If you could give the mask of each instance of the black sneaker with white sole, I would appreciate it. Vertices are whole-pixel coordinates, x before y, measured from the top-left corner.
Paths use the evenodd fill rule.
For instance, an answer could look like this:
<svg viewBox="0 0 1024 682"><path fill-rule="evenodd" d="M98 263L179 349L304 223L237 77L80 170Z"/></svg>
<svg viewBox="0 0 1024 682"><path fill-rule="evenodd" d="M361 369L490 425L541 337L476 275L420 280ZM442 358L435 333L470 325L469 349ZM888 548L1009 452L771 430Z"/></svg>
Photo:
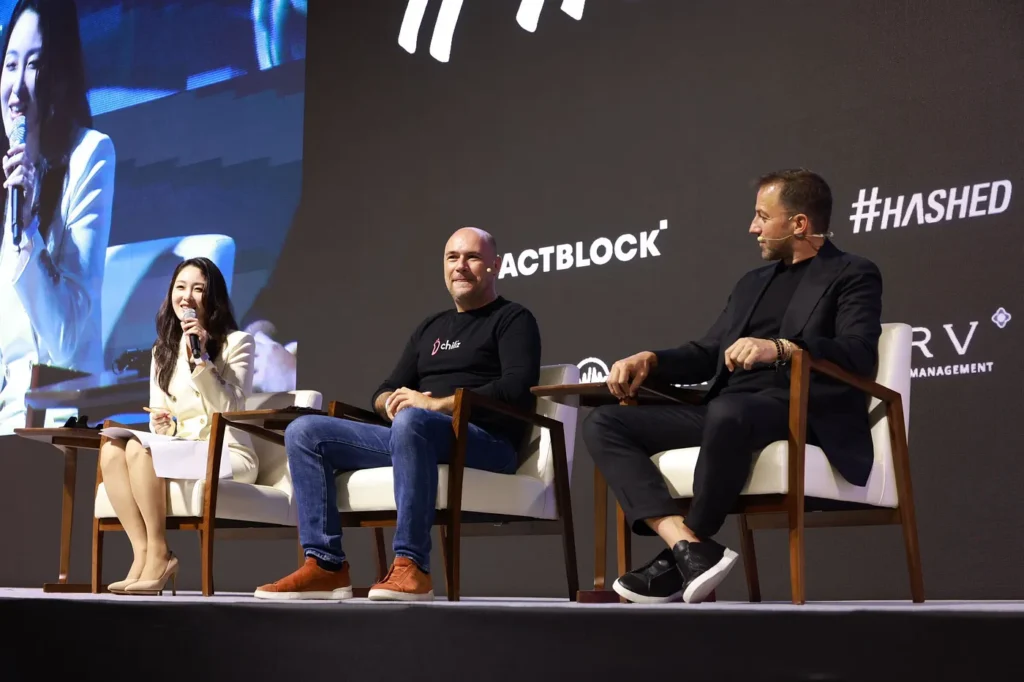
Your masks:
<svg viewBox="0 0 1024 682"><path fill-rule="evenodd" d="M613 588L616 593L632 602L645 604L664 603L679 600L683 590L683 578L672 549L666 548L648 563L619 577L613 584Z"/></svg>
<svg viewBox="0 0 1024 682"><path fill-rule="evenodd" d="M712 540L693 543L684 540L679 542L671 549L683 582L682 598L685 603L699 603L705 600L725 578L735 563L738 557L737 553Z"/></svg>

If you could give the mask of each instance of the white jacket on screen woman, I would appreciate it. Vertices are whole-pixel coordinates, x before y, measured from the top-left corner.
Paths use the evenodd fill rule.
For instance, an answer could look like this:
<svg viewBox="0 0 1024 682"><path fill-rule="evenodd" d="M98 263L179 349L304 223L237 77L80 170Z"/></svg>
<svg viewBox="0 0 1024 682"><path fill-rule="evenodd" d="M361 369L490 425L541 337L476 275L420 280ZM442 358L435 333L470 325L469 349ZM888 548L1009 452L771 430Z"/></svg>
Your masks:
<svg viewBox="0 0 1024 682"><path fill-rule="evenodd" d="M13 242L13 216L5 211L3 239L0 243L0 412L0 435L25 425L25 393L29 387L33 365L44 364L93 373L102 371L103 354L101 330L101 290L110 230L115 171L115 149L109 137L95 130L82 128L71 154L60 200L44 241L37 218L23 229L18 245Z"/></svg>

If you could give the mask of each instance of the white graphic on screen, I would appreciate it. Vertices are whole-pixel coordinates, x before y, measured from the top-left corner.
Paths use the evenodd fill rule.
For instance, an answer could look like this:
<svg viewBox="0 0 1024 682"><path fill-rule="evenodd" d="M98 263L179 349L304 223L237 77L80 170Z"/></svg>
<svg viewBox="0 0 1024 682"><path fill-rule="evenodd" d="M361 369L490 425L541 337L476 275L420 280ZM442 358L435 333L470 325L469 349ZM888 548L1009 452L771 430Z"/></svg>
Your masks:
<svg viewBox="0 0 1024 682"><path fill-rule="evenodd" d="M1011 321L1012 317L1009 312L1002 307L1000 307L993 315L991 319L1001 330Z"/></svg>
<svg viewBox="0 0 1024 682"><path fill-rule="evenodd" d="M609 369L606 363L600 359L595 357L588 357L578 363L577 366L580 371L579 383L598 383L603 382L608 378Z"/></svg>
<svg viewBox="0 0 1024 682"><path fill-rule="evenodd" d="M499 278L529 276L536 274L587 267L591 265L599 266L614 262L629 262L635 258L644 259L662 256L656 241L659 235L668 228L668 219L660 219L658 229L645 230L635 234L631 233L622 234L614 238L599 237L588 243L581 241L525 249L517 254L510 252L503 255Z"/></svg>
<svg viewBox="0 0 1024 682"><path fill-rule="evenodd" d="M610 372L609 367L604 361L596 357L587 357L576 364L580 371L579 383L601 383L606 381ZM691 384L671 383L669 385L676 388L685 389L700 386L709 386L710 381Z"/></svg>
<svg viewBox="0 0 1024 682"><path fill-rule="evenodd" d="M915 360L911 373L912 378L946 377L970 374L990 374L994 372L994 361L978 358L977 353L970 350L979 328L979 321L975 320L968 323L947 323L942 325L942 332L933 332L931 328L923 326L913 327L912 346L915 352ZM1013 317L1004 307L999 307L990 319L998 329L1004 329ZM924 365L918 365L916 357L918 353L931 363Z"/></svg>
<svg viewBox="0 0 1024 682"><path fill-rule="evenodd" d="M869 194L867 189L860 189L857 200L850 205L854 212L849 218L853 224L853 233L871 232L876 225L876 219L880 219L877 225L880 230L917 225L933 224L956 219L974 218L1002 213L1009 207L1012 195L1012 182L1008 179L947 188L935 189L929 193L919 192L914 194L879 198L879 187L872 187Z"/></svg>
<svg viewBox="0 0 1024 682"><path fill-rule="evenodd" d="M463 4L463 0L442 0L432 34L429 50L430 55L439 61L445 63L449 61L454 32ZM411 54L416 53L418 36L429 0L409 0L400 30L398 42L401 47ZM535 32L545 0L521 0L516 16L517 23L526 31ZM561 11L578 21L582 18L585 0L562 0Z"/></svg>

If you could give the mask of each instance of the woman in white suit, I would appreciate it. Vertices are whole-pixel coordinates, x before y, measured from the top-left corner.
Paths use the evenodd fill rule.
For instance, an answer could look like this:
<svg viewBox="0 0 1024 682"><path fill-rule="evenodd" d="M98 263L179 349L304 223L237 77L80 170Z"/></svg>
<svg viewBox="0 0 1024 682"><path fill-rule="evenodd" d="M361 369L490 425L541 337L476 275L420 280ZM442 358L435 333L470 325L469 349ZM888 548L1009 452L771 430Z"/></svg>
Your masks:
<svg viewBox="0 0 1024 682"><path fill-rule="evenodd" d="M92 373L102 371L100 301L106 251L109 238L115 167L115 151L109 137L93 129L88 101L77 12L73 0L20 0L3 34L4 65L0 77L0 106L5 134L0 141L5 179L0 194L2 239L0 243L0 435L25 425L25 393L29 389L33 364L47 364ZM17 130L24 131L24 142L11 145L10 137ZM15 193L21 205L17 216L13 210Z"/></svg>
<svg viewBox="0 0 1024 682"><path fill-rule="evenodd" d="M238 331L223 275L214 263L206 258L184 260L175 270L166 298L157 317L157 341L154 347L151 374L150 431L197 441L197 446L209 439L213 413L243 410L252 388L254 341L250 334ZM106 440L100 451L100 464L107 495L132 544L134 559L126 579L109 585L110 592L157 594L177 572L178 563L166 544L167 482L155 474L153 458L159 456L160 442L153 443L147 450L137 438ZM224 455L230 458L233 479L252 484L257 478L258 462L247 434L227 429ZM197 337L200 354L194 357L189 336Z"/></svg>

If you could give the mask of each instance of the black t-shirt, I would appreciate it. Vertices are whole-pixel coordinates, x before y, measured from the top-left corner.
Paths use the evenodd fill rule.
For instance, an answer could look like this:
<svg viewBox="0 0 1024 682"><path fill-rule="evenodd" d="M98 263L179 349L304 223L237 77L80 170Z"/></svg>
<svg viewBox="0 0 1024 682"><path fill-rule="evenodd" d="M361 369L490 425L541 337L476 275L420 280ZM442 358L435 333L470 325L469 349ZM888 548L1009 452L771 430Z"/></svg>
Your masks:
<svg viewBox="0 0 1024 682"><path fill-rule="evenodd" d="M427 317L414 331L392 373L379 387L371 400L371 406L381 393L405 387L422 392L430 391L434 398L450 397L459 388L464 388L529 412L535 409L535 401L529 389L539 381L541 346L539 328L533 314L523 306L499 297L495 301L481 308L460 313L452 309ZM471 412L470 421L495 436L505 438L515 447L519 447L529 425L519 420L479 408Z"/></svg>
<svg viewBox="0 0 1024 682"><path fill-rule="evenodd" d="M772 278L757 303L741 336L762 339L778 338L783 318L792 298L812 259L806 259L796 264L787 266L783 261L779 261ZM789 380L783 373L776 371L773 365L761 365L748 370L739 367L731 373L725 386L721 389L720 393L753 392L775 387L787 387Z"/></svg>

